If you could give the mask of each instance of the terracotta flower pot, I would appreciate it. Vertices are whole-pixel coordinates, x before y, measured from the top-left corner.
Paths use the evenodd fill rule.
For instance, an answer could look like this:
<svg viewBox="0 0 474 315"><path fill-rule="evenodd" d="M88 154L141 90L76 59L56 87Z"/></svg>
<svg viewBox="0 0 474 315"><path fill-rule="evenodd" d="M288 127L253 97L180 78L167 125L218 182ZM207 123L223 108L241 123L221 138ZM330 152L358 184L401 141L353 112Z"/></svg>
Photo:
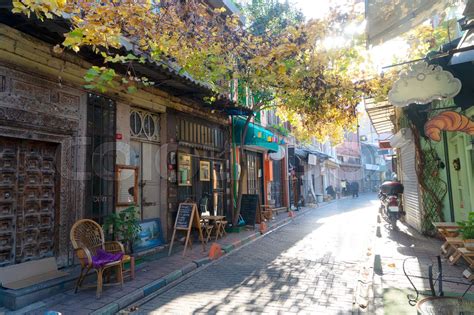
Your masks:
<svg viewBox="0 0 474 315"><path fill-rule="evenodd" d="M464 239L463 242L464 242L464 246L467 250L472 251L474 251L474 239Z"/></svg>

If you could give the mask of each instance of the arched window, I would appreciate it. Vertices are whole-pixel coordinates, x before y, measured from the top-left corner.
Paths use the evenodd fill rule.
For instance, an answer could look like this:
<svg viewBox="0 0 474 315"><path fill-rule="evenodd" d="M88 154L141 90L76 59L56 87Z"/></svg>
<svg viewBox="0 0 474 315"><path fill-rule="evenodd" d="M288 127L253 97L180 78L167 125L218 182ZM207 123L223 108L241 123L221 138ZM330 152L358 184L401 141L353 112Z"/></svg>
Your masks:
<svg viewBox="0 0 474 315"><path fill-rule="evenodd" d="M132 109L130 113L130 133L133 138L138 138L147 140L152 141L159 141L159 117L157 114L150 112L137 109Z"/></svg>

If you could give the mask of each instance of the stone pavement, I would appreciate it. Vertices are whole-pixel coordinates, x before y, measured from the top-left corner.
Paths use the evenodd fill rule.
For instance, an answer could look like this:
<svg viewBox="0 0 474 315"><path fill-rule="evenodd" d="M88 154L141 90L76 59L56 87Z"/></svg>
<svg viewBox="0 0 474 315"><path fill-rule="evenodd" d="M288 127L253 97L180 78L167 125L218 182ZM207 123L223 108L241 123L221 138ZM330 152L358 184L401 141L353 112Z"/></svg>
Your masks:
<svg viewBox="0 0 474 315"><path fill-rule="evenodd" d="M412 294L416 296L415 292L404 273L403 264L406 259L405 270L412 280L416 288L421 292L429 293L430 288L428 280L418 277L428 277L428 271L429 265L434 264L434 273L437 273L437 261L436 256L440 254L441 240L424 236L405 224L398 222L398 230L392 230L382 218L380 225L381 237L376 239L375 247L376 261L374 280L374 305L372 309L377 314L416 314L416 309L408 304L407 294ZM463 270L467 267L462 260L455 266L448 265L447 259L442 258L443 279L468 283L462 277ZM462 294L468 286L451 283L444 281L443 286L445 294ZM377 262L379 256L381 259Z"/></svg>
<svg viewBox="0 0 474 315"><path fill-rule="evenodd" d="M366 260L368 247L373 241L377 210L370 201L376 195L362 195L361 198L340 200L325 207L314 210L284 226L233 252L173 287L154 297L146 298L139 303L133 304L135 313L174 314L258 313L269 314L279 313L318 314L345 314L358 313L353 304L358 278L360 264Z"/></svg>
<svg viewBox="0 0 474 315"><path fill-rule="evenodd" d="M10 312L6 309L0 309L0 314L4 312L12 314L44 314L47 310L52 310L66 314L89 314L93 313L100 314L113 313L135 301L171 283L181 276L210 262L207 257L211 242L206 246L206 252L203 252L200 243L194 241L192 250L187 250L186 257L182 257L183 247L179 242L175 242L172 255L168 257L166 250L155 255L146 257L144 262L137 266L135 280L126 280L122 289L118 287L105 287L101 299L95 299L95 288L80 290L76 295L72 289L31 305L15 312ZM257 229L251 229L238 233L227 233L226 237L217 241L226 252L230 252L233 248L257 238L260 234ZM286 212L281 214L268 223L270 229L291 220ZM296 214L301 215L308 211L320 208L304 208ZM326 205L321 203L320 207Z"/></svg>

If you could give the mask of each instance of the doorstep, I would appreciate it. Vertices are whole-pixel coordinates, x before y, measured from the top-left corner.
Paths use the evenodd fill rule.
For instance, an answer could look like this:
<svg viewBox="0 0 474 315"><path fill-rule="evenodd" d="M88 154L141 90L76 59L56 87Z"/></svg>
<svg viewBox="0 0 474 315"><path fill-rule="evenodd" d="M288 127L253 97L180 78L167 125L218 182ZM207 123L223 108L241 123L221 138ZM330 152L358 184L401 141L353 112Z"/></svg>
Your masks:
<svg viewBox="0 0 474 315"><path fill-rule="evenodd" d="M95 299L95 288L79 290L75 295L73 290L66 291L69 288L63 287L62 292L19 310L15 312L6 312L7 314L44 313L48 311L55 311L65 314L113 314L143 298L177 281L184 276L212 262L207 256L210 245L215 242L211 240L206 247L205 253L199 243L195 242L192 249L187 251L186 257L182 257L183 245L174 246L172 256L167 256L167 249L153 255L141 257L145 261L137 267L135 280L125 280L123 288L115 287L105 287L101 299ZM216 242L221 246L224 255L236 250L262 236L257 225L255 229L244 231L240 233L231 233ZM268 222L268 229L265 234L269 233L290 222L294 219L287 212L279 214L275 219ZM325 205L335 201L330 201L315 207L304 207L294 215L300 217L312 210L316 210Z"/></svg>

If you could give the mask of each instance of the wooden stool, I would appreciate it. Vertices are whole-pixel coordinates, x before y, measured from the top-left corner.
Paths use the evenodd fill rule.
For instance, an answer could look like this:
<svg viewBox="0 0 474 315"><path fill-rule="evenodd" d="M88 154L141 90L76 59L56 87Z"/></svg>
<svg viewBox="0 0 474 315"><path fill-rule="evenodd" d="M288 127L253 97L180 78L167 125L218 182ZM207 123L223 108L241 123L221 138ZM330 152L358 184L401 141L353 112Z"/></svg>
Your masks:
<svg viewBox="0 0 474 315"><path fill-rule="evenodd" d="M203 233L202 232L204 239L205 237L205 243L208 243L211 237L212 231L214 227L212 225L211 226L207 220L202 220L201 223L201 229Z"/></svg>
<svg viewBox="0 0 474 315"><path fill-rule="evenodd" d="M216 242L219 237L223 238L222 237L222 230L221 232L222 226L222 221L220 220L216 220L215 223L215 227L216 233L215 238Z"/></svg>
<svg viewBox="0 0 474 315"><path fill-rule="evenodd" d="M446 237L446 241L447 247L446 253L449 257L448 259L451 265L452 264L453 265L457 263L457 261L461 258L462 254L461 253L458 249L464 247L464 243L461 237Z"/></svg>
<svg viewBox="0 0 474 315"><path fill-rule="evenodd" d="M221 221L222 226L221 224L222 234L220 235L224 236L228 235L227 234L225 230L225 228L228 222L226 221Z"/></svg>
<svg viewBox="0 0 474 315"><path fill-rule="evenodd" d="M131 280L135 279L135 257L128 255L124 255L122 259L122 264L123 276L124 278L128 276L130 276ZM125 263L126 263L128 262L130 263L129 268L130 269L125 269Z"/></svg>
<svg viewBox="0 0 474 315"><path fill-rule="evenodd" d="M474 251L470 251L463 247L457 249L461 254L462 256L469 265L470 268L474 268Z"/></svg>

